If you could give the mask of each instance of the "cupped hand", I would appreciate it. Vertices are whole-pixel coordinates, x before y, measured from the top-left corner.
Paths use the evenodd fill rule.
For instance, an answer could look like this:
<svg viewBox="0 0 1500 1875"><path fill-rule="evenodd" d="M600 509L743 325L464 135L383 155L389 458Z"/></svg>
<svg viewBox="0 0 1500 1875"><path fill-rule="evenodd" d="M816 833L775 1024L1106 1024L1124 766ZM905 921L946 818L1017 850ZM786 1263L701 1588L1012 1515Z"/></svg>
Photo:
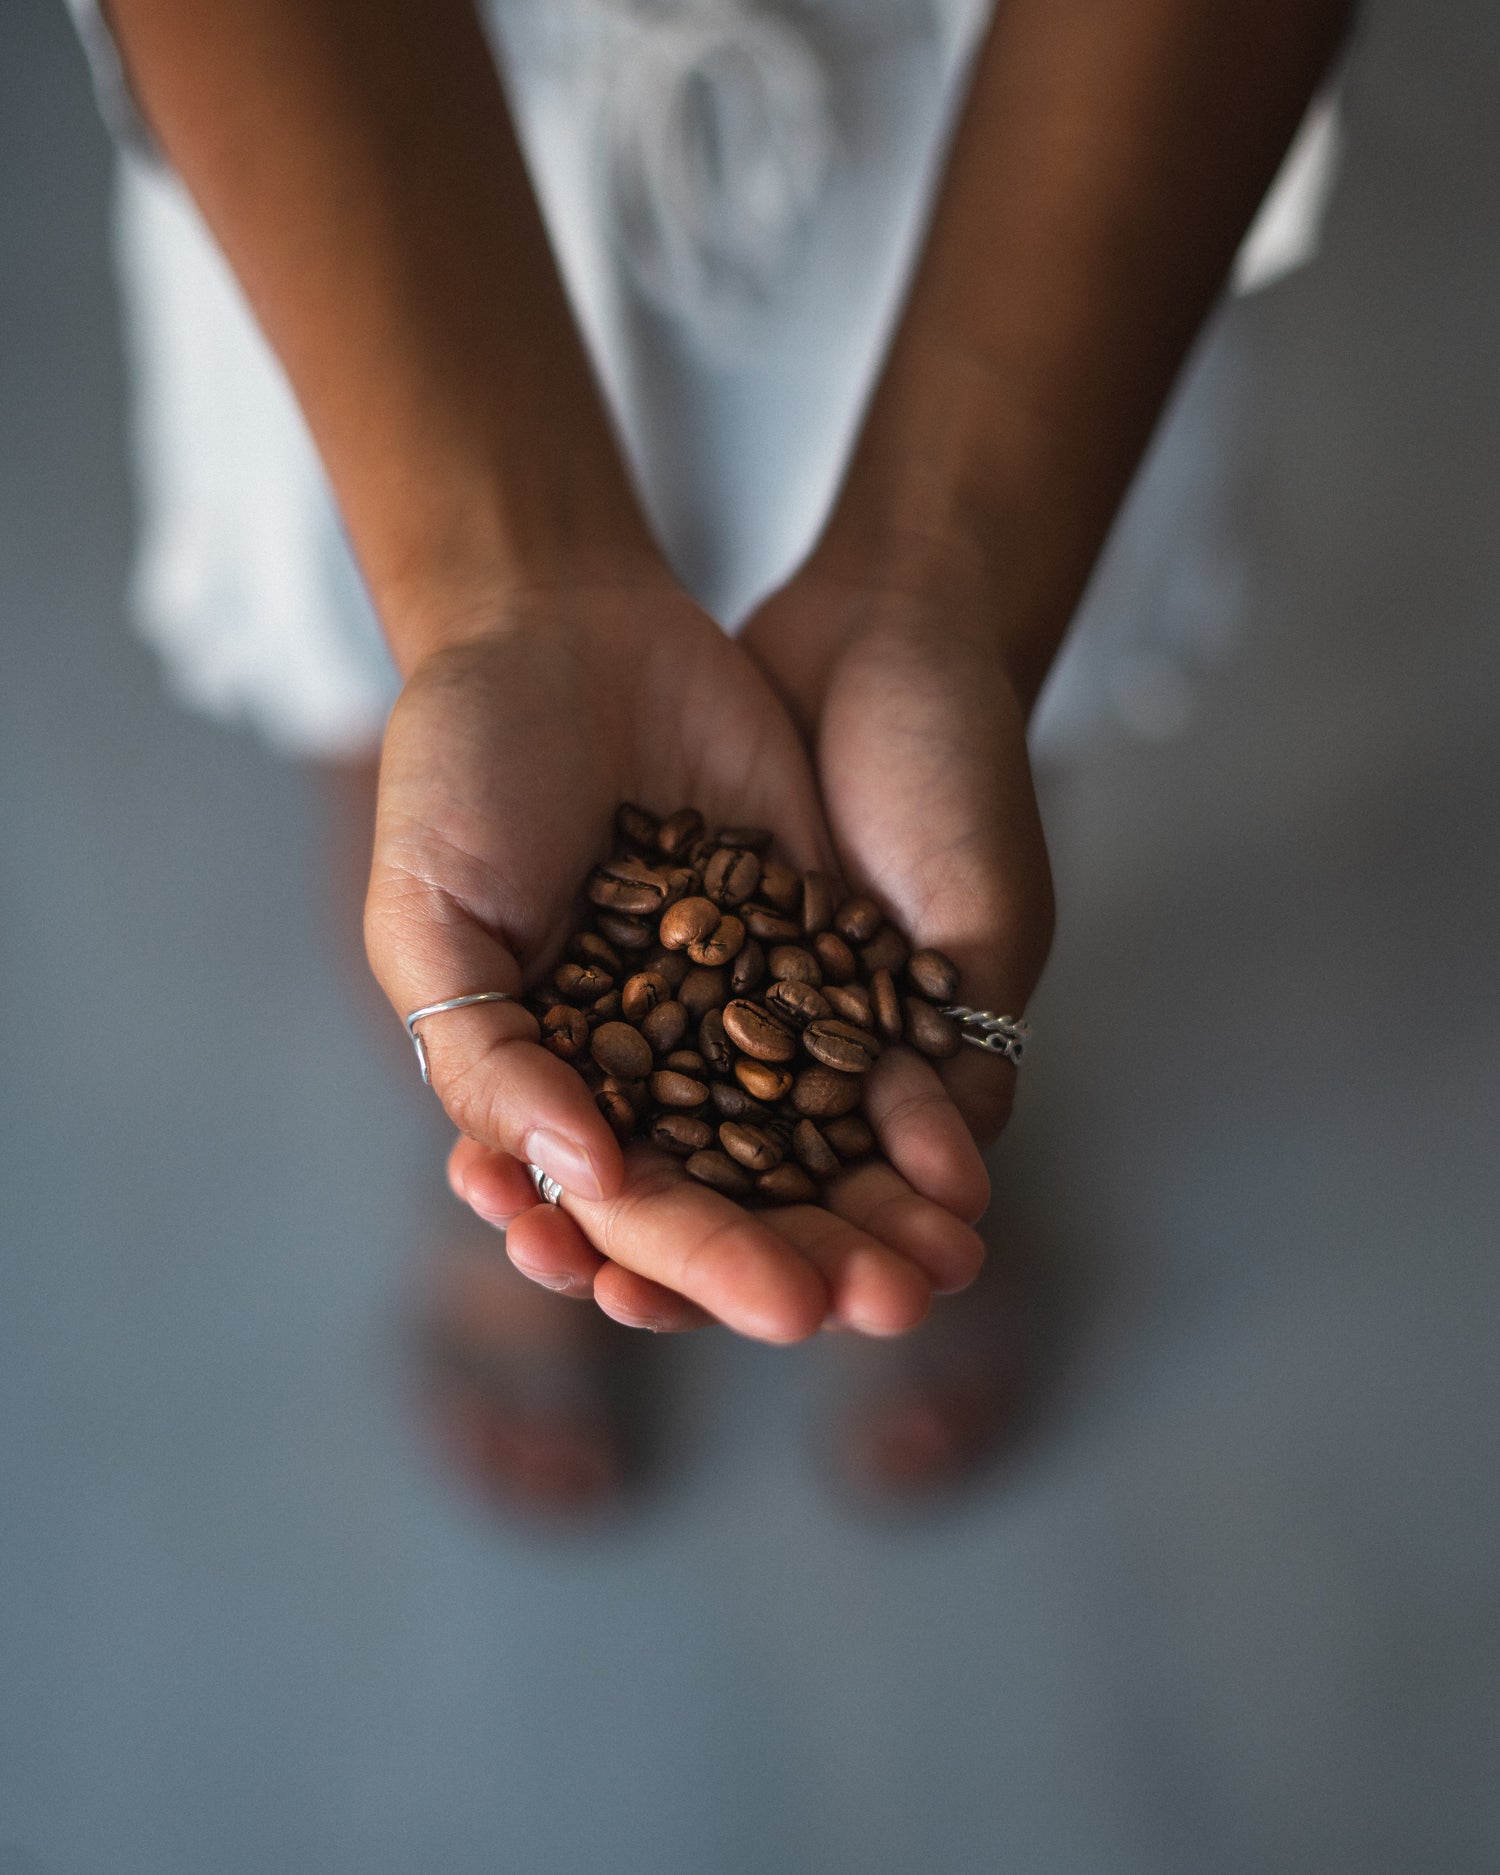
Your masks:
<svg viewBox="0 0 1500 1875"><path fill-rule="evenodd" d="M756 665L676 588L665 584L513 596L496 609L494 626L429 657L412 673L390 721L383 754L365 941L375 973L398 1013L485 988L519 995L555 960L569 932L579 881L609 849L614 809L624 799L663 813L690 802L710 819L772 826L795 864L826 865L830 850L811 767L794 722ZM916 1325L934 1286L965 1281L978 1266L978 1239L931 1201L913 1196L868 1218L799 1205L753 1214L686 1178L678 1162L640 1142L622 1152L579 1075L539 1045L537 1021L516 1002L446 1012L422 1025L435 1090L462 1137L449 1165L454 1188L482 1215L507 1227L507 1247L518 1266L556 1289L594 1297L618 1318L671 1329L713 1318L766 1341L797 1340L828 1322L889 1334ZM564 1187L559 1206L539 1206L524 1168L537 1163Z"/></svg>
<svg viewBox="0 0 1500 1875"><path fill-rule="evenodd" d="M741 637L797 718L813 756L823 807L840 869L853 887L876 898L915 944L945 951L960 968L960 1001L1001 1014L1020 1015L1044 964L1054 924L1051 878L1026 747L1025 710L1006 665L992 608L978 588L853 580L820 571L814 563L765 603ZM890 1167L872 1165L856 1175L867 1191L895 1179L962 1216L976 1219L988 1201L988 1180L976 1151L993 1140L1010 1116L1017 1070L1001 1056L967 1047L936 1068L906 1048L888 1049L868 1083L871 1118Z"/></svg>

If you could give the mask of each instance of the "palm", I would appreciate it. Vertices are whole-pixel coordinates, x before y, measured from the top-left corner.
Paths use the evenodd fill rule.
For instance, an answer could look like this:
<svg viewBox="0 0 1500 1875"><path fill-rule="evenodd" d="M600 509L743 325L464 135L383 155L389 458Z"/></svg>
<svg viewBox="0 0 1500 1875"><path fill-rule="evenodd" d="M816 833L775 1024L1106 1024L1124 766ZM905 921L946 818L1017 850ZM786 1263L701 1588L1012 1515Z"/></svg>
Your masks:
<svg viewBox="0 0 1500 1875"><path fill-rule="evenodd" d="M518 992L558 954L573 908L578 880L607 845L614 806L625 798L662 812L690 801L709 816L774 826L799 864L825 864L829 851L811 767L792 720L752 661L679 594L654 590L533 601L497 635L442 655L409 684L387 735L367 930L373 964L398 1009L483 987ZM533 1043L535 1023L513 1006L490 1006L446 1016L427 1030L435 1084L452 1119L476 1145L462 1149L470 1175L500 1192L513 1254L543 1271L566 1267L594 1279L602 1299L649 1292L657 1316L680 1316L679 1296L752 1334L787 1340L819 1326L831 1305L884 1327L908 1327L924 1306L928 1286L906 1258L851 1217L802 1206L754 1217L684 1177L679 1164L641 1145L621 1154L578 1076ZM529 1209L522 1163L549 1157L567 1192L561 1210ZM885 1237L915 1233L931 1261L932 1220L886 1219ZM571 1140L581 1151L564 1177L556 1143Z"/></svg>
<svg viewBox="0 0 1500 1875"><path fill-rule="evenodd" d="M666 811L688 800L727 820L761 818L814 855L823 839L811 771L784 711L750 663L682 598L625 593L534 619L511 617L507 632L449 655L410 684L392 721L384 752L376 872L378 904L396 904L415 882L435 883L482 927L503 938L528 983L557 952L566 932L579 880L607 845L615 805L627 798Z"/></svg>

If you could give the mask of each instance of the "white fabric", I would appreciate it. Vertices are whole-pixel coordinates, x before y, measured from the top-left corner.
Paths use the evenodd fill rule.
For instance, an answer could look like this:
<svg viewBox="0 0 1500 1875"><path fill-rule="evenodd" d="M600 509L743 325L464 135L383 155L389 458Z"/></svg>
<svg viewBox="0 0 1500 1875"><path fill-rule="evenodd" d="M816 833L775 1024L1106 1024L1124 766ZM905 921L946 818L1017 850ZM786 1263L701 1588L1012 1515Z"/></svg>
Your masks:
<svg viewBox="0 0 1500 1875"><path fill-rule="evenodd" d="M648 512L677 571L729 629L794 568L822 526L905 288L984 8L974 0L833 0L772 8L740 0L495 0L489 17L520 133L575 308ZM344 755L375 742L396 688L312 449L284 381L179 185L161 166L128 158L118 199L120 252L134 358L142 533L134 602L141 629L164 656L176 692L202 710L251 723L281 749L307 755ZM1274 236L1253 232L1242 268L1256 284L1309 254L1336 152L1328 118L1317 150L1293 152L1302 180L1269 198Z"/></svg>

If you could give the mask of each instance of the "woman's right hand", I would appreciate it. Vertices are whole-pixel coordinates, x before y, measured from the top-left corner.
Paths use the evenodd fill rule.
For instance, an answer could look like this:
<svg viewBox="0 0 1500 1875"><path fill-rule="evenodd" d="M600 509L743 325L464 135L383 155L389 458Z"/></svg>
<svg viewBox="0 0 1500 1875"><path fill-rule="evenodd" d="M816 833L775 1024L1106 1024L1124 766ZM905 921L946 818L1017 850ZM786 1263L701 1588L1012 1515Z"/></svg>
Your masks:
<svg viewBox="0 0 1500 1875"><path fill-rule="evenodd" d="M608 850L615 806L627 799L660 813L691 803L710 819L772 826L794 864L827 865L831 850L809 761L793 721L753 662L676 587L662 583L511 595L494 608L494 623L427 657L411 675L389 723L383 758L365 937L373 969L398 1013L477 990L519 995L556 959L568 934L580 879ZM617 1318L673 1329L713 1318L760 1340L795 1341L828 1322L887 1335L916 1325L935 1287L962 1287L979 1269L979 1238L949 1212L912 1192L873 1222L806 1205L753 1214L684 1176L680 1163L638 1141L622 1152L581 1077L539 1044L536 1018L514 1002L448 1012L423 1025L434 1089L462 1136L449 1167L456 1189L484 1216L507 1227L507 1247L518 1266L556 1289L594 1297ZM559 1206L538 1205L525 1165L537 1163L564 1187Z"/></svg>

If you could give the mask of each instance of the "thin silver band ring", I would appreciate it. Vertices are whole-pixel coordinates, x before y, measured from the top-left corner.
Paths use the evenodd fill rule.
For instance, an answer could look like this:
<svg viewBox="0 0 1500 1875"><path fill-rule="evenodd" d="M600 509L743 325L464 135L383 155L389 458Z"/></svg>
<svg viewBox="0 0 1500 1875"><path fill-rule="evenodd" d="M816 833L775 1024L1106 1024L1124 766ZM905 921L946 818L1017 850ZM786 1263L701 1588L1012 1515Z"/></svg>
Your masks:
<svg viewBox="0 0 1500 1875"><path fill-rule="evenodd" d="M425 1045L415 1026L420 1020L436 1014L482 1004L501 1002L514 1002L519 999L508 993L493 991L485 991L451 998L418 1008L404 1018L406 1028L414 1047L421 1071L424 1085L431 1086L430 1070Z"/></svg>
<svg viewBox="0 0 1500 1875"><path fill-rule="evenodd" d="M421 1069L424 1085L431 1086L429 1066L425 1047L415 1025L426 1017L445 1012L488 1003L515 1002L517 998L508 993L495 991L484 991L447 999L420 1007L405 1017L404 1021ZM556 1205L564 1188L537 1164L527 1162L527 1171L542 1202Z"/></svg>

